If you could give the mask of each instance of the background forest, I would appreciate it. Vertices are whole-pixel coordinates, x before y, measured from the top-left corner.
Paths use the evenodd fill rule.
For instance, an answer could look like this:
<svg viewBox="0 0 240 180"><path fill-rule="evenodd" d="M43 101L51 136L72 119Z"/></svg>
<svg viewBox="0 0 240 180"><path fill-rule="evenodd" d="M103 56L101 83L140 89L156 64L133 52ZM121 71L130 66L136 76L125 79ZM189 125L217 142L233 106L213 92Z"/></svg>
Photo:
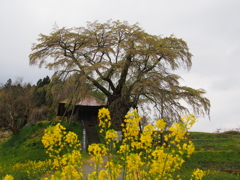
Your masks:
<svg viewBox="0 0 240 180"><path fill-rule="evenodd" d="M56 111L58 106L58 102L66 99L67 98L76 100L83 96L92 95L100 99L104 100L104 96L96 90L93 91L92 87L89 85L85 85L81 90L76 93L75 82L74 76L69 77L66 79L56 79L56 78L51 81L49 77L47 76L42 79L39 79L36 84L32 85L29 83L24 83L23 79L19 78L14 81L10 79L4 84L0 84L0 127L3 127L4 129L12 131L13 134L17 134L23 127L31 124L36 123L42 120L52 120L56 115Z"/></svg>

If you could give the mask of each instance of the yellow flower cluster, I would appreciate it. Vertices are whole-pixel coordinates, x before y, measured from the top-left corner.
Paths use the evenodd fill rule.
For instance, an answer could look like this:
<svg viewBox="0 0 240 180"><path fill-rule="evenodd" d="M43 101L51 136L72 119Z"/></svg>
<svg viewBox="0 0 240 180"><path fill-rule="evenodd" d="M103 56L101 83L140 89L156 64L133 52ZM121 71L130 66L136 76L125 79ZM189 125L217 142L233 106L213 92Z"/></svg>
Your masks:
<svg viewBox="0 0 240 180"><path fill-rule="evenodd" d="M71 132L68 132L66 135L64 141L65 139L65 141L69 146L70 147L78 146L78 144L80 148L80 144L78 138L78 137L75 133Z"/></svg>
<svg viewBox="0 0 240 180"><path fill-rule="evenodd" d="M104 129L105 131L106 133L106 129L110 127L111 125L111 121L110 121L111 119L109 110L105 108L101 108L99 111L98 115L99 123L99 127L101 127L100 133L103 133Z"/></svg>
<svg viewBox="0 0 240 180"><path fill-rule="evenodd" d="M146 172L142 169L142 168L144 164L143 160L142 162L141 154L133 153L129 154L126 158L126 179L130 180L139 179L143 174L144 176Z"/></svg>
<svg viewBox="0 0 240 180"><path fill-rule="evenodd" d="M196 117L192 114L186 114L188 115L184 115L181 119L181 120L183 123L186 129L187 130L191 128L196 121Z"/></svg>
<svg viewBox="0 0 240 180"><path fill-rule="evenodd" d="M101 108L103 109L100 109L98 115L99 121L100 133L101 135L104 139L107 146L107 148L108 152L112 152L116 147L116 143L118 143L118 135L117 131L113 130L114 129L109 129L111 125L111 119L109 110L105 108Z"/></svg>
<svg viewBox="0 0 240 180"><path fill-rule="evenodd" d="M174 123L169 129L169 131L173 132L171 134L167 136L169 138L174 137L174 141L178 143L180 143L181 140L186 138L185 137L185 136L187 132L185 130L184 126L182 124L178 123Z"/></svg>
<svg viewBox="0 0 240 180"><path fill-rule="evenodd" d="M135 109L133 113L131 113L131 112L126 115L125 118L124 122L125 124L122 124L123 128L122 130L124 134L124 141L123 139L124 143L126 141L133 141L138 139L139 131L139 123L141 119L138 114L136 110ZM125 127L123 126L125 125Z"/></svg>
<svg viewBox="0 0 240 180"><path fill-rule="evenodd" d="M193 145L192 141L189 141L188 144L186 143L183 144L182 149L186 151L187 151L187 157L190 157L191 153L192 155L195 150L194 143Z"/></svg>
<svg viewBox="0 0 240 180"><path fill-rule="evenodd" d="M89 174L88 177L89 180L95 179L99 179L99 175L100 176L103 178L100 179L104 179L103 177L106 176L106 172L103 170L104 171L100 171L100 169L103 165L104 162L103 157L103 156L107 155L107 149L104 144L94 144L96 143L89 145L88 150L89 153L91 157L91 159L94 163L94 169L97 170L91 173L93 174Z"/></svg>
<svg viewBox="0 0 240 180"><path fill-rule="evenodd" d="M141 143L143 144L145 148L149 147L150 148L152 147L153 139L153 135L152 137L154 130L154 126L149 124L150 125L147 125L145 126L140 138Z"/></svg>
<svg viewBox="0 0 240 180"><path fill-rule="evenodd" d="M198 180L202 180L203 176L207 175L205 174L207 173L202 170L197 168L197 170L196 168L192 175L193 178L194 176L194 179ZM192 180L192 179L191 178L191 180Z"/></svg>
<svg viewBox="0 0 240 180"><path fill-rule="evenodd" d="M36 179L43 174L45 174L52 167L51 160L47 160L45 161L28 161L24 163L16 163L12 166L10 171L15 172L20 172L27 175L28 179ZM14 179L14 177L10 175L6 175L3 179L7 180ZM11 175L11 172L10 173Z"/></svg>
<svg viewBox="0 0 240 180"><path fill-rule="evenodd" d="M121 178L126 180L145 179L180 179L180 175L175 175L174 172L181 167L184 162L183 155L187 155L189 157L194 151L194 144L190 141L186 142L187 130L192 126L196 119L193 115L187 115L182 118L182 123L175 123L168 129L170 133L165 133L166 123L163 119L156 121L155 125L148 125L144 127L143 132L140 132L139 127L139 123L141 119L136 110L132 113L128 113L125 117L124 123L122 124L123 130L123 139L117 152L121 157L122 161L118 162L113 161L111 152L112 148L115 148L119 138L117 133L114 129L109 129L111 124L110 112L105 108L104 108L99 111L99 125L101 128L101 132L104 136L107 144L93 144L89 145L88 149L95 171L88 175L88 180L105 180ZM66 146L76 149L76 144L79 144L77 136L73 133L66 133L61 125L58 124L54 127L50 127L45 133L43 140L48 151L51 156L56 157L53 162L56 167L60 167L62 171L59 171L52 176L51 179L63 179L63 177L69 179L81 179L83 174L76 170L77 168L76 164L81 166L81 162L76 163L76 159L80 159L81 156L79 151L73 151L60 157L59 152ZM192 177L202 179L203 174L200 170L195 170ZM104 167L104 158L108 158L108 161ZM53 156L54 153L58 155Z"/></svg>
<svg viewBox="0 0 240 180"><path fill-rule="evenodd" d="M162 119L158 120L157 120L154 127L155 127L155 130L161 132L162 134L166 126L166 122Z"/></svg>
<svg viewBox="0 0 240 180"><path fill-rule="evenodd" d="M184 162L184 161L181 156L176 155L173 153L169 153L165 151L164 147L162 147L157 149L152 152L152 157L153 159L151 164L149 165L151 166L149 172L149 174L156 179L160 179L164 178L167 179L171 179L173 178L171 173L180 168Z"/></svg>
<svg viewBox="0 0 240 180"><path fill-rule="evenodd" d="M116 147L116 143L118 143L118 137L119 139L117 131L114 130L114 129L110 129L106 131L105 138L106 143L108 151L112 152L114 148L115 149Z"/></svg>
<svg viewBox="0 0 240 180"><path fill-rule="evenodd" d="M48 153L50 157L58 157L61 152L65 149L71 150L75 149L79 149L80 145L80 143L76 134L72 132L66 132L66 128L64 127L59 123L57 125L48 127L45 131L44 135L42 138L42 142L44 146L47 150L46 152Z"/></svg>
<svg viewBox="0 0 240 180"><path fill-rule="evenodd" d="M4 180L14 180L13 176L7 174L3 179Z"/></svg>
<svg viewBox="0 0 240 180"><path fill-rule="evenodd" d="M195 149L193 143L190 141L186 142L187 129L192 126L196 119L193 115L187 115L182 118L182 123L175 123L168 129L170 133L165 133L166 123L163 119L159 120L153 125L149 125L145 126L143 131L144 132L140 133L139 126L140 117L136 110L132 113L128 113L125 117L124 123L122 124L123 130L123 139L121 144L117 153L121 155L122 163L123 163L122 170L122 178L130 180L139 179L175 179L180 177L178 176L173 177L174 172L181 167L184 162L183 155L185 154L189 157L193 153ZM113 130L106 134L106 140L113 136L110 132L113 132ZM182 143L182 140L185 140L185 143ZM105 175L107 178L107 174L105 171ZM103 115L100 116L104 117Z"/></svg>
<svg viewBox="0 0 240 180"><path fill-rule="evenodd" d="M94 168L97 169L99 167L101 167L103 162L104 162L102 157L106 155L107 153L107 149L104 144L94 144L96 143L89 145L88 150L88 151L91 156L91 161L92 159L95 163L95 164Z"/></svg>
<svg viewBox="0 0 240 180"><path fill-rule="evenodd" d="M62 150L64 146L63 136L64 136L63 132L66 128L60 125L60 123L59 123L55 126L51 126L46 129L42 138L42 142L44 146L47 150L46 152L48 153L50 157L52 157L57 154L59 154ZM65 131L64 133L66 133Z"/></svg>
<svg viewBox="0 0 240 180"><path fill-rule="evenodd" d="M109 111L105 107L99 111L98 117L99 121L100 131L104 136L106 144L91 144L88 148L88 152L91 157L95 171L88 175L88 180L111 180L120 179L129 180L144 179L148 180L152 179L156 180L161 179L173 180L182 178L174 172L179 169L180 169L184 162L184 156L190 157L190 156L195 150L193 143L186 138L188 129L195 123L196 119L194 115L186 115L181 118L182 123L175 123L166 131L166 123L163 119L159 120L153 125L146 125L143 130L143 132L140 132L139 125L141 118L136 110L127 114L122 125L123 139L121 143L118 147L117 156L121 157L119 161L114 161L112 153L113 148L116 148L116 143L118 143L118 134L114 129L109 129L111 125L111 120ZM41 169L44 166L53 166L54 173L49 177L44 178L43 180L67 180L83 179L82 158L80 151L80 143L76 134L72 132L67 132L65 127L58 123L56 126L51 126L45 130L44 136L42 138L42 142L52 160L44 162L32 162L31 166ZM197 168L192 174L192 178L199 180L207 173ZM34 177L31 168L25 168L28 174L30 179ZM3 180L13 180L13 176L6 175ZM13 168L23 167L19 164L16 164ZM104 159L108 160L104 166Z"/></svg>
<svg viewBox="0 0 240 180"><path fill-rule="evenodd" d="M42 142L47 151L46 151L53 160L52 164L55 169L60 170L55 173L49 178L44 178L44 180L48 180L49 179L53 180L66 179L72 180L77 179L81 179L83 176L82 172L78 170L81 169L82 163L81 158L80 147L80 143L76 134L72 132L66 132L66 128L64 127L59 123L55 126L51 126L46 129L44 135L42 139Z"/></svg>
<svg viewBox="0 0 240 180"><path fill-rule="evenodd" d="M106 170L105 171L105 178L106 176L107 175L107 178L106 179L110 180L108 179L114 180L118 178L122 170L122 165L114 163L112 160L109 160L105 166L108 169ZM99 179L103 179L103 178L100 174ZM103 169L102 171L104 171ZM107 174L106 173L107 171Z"/></svg>
<svg viewBox="0 0 240 180"><path fill-rule="evenodd" d="M118 136L117 131L113 130L114 129L109 129L106 133L105 139L106 137L107 142L114 141L118 141Z"/></svg>
<svg viewBox="0 0 240 180"><path fill-rule="evenodd" d="M57 159L54 159L53 165L54 163L56 167L60 165L58 164L61 164L61 168L56 172L53 174L52 174L50 178L47 177L42 180L66 180L66 179L70 180L81 179L83 178L83 174L81 171L82 162L81 161L81 154L79 150L73 150L71 153L63 155L59 160L60 161L59 163Z"/></svg>
<svg viewBox="0 0 240 180"><path fill-rule="evenodd" d="M94 155L92 156L102 155L106 155L107 154L107 150L104 144L98 144L92 143L94 144L89 145L88 150L89 154Z"/></svg>

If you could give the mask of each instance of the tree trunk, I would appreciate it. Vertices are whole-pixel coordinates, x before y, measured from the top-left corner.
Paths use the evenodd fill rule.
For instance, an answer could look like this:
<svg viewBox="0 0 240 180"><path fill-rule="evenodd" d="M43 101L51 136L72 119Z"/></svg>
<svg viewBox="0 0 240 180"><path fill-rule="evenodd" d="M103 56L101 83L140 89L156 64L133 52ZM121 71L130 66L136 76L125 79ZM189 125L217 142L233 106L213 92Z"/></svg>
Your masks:
<svg viewBox="0 0 240 180"><path fill-rule="evenodd" d="M118 130L121 130L121 125L124 121L125 116L128 112L131 106L125 101L123 101L120 97L116 99L109 104L109 109L110 113L113 126Z"/></svg>

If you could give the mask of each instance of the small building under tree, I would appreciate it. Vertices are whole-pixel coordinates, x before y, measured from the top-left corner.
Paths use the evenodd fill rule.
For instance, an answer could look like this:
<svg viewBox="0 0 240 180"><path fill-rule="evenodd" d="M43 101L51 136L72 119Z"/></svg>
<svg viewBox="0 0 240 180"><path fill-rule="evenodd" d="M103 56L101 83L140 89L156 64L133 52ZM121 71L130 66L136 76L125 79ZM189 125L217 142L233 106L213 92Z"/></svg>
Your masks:
<svg viewBox="0 0 240 180"><path fill-rule="evenodd" d="M57 116L72 118L74 117L74 119L87 127L89 127L94 126L98 124L98 113L99 109L100 109L107 106L107 103L99 99L92 96L87 96L89 97L84 97L77 103L74 104L76 105L72 105L66 100L59 102L57 114Z"/></svg>

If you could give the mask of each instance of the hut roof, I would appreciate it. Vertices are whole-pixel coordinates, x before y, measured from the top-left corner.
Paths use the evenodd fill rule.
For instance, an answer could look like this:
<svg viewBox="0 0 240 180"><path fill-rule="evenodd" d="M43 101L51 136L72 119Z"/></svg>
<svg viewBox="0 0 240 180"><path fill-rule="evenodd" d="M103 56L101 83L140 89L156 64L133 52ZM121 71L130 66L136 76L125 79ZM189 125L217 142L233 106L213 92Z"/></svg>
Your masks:
<svg viewBox="0 0 240 180"><path fill-rule="evenodd" d="M88 97L82 97L80 101L77 103L76 104L76 105L81 106L106 106L107 104L107 103L95 97L91 96L86 96ZM61 101L60 103L64 103L64 104L68 102L67 100L63 100L65 101Z"/></svg>

